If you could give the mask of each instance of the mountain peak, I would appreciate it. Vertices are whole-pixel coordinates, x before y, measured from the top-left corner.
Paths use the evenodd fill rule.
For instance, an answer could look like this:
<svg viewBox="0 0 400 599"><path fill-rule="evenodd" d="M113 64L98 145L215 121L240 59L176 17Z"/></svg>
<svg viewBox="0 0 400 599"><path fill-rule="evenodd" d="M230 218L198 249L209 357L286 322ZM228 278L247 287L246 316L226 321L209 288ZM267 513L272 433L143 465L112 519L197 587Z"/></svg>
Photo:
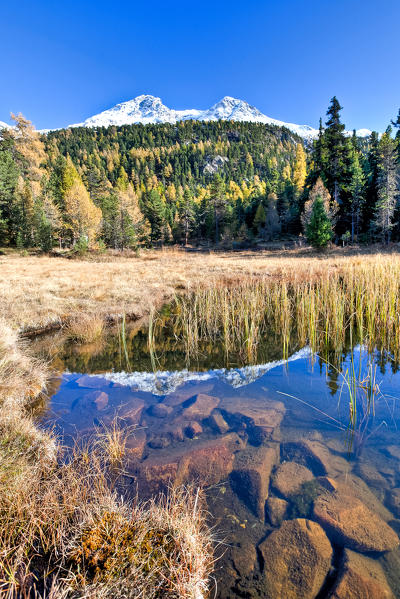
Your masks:
<svg viewBox="0 0 400 599"><path fill-rule="evenodd" d="M135 124L140 123L144 124L155 123L174 123L184 120L212 121L223 120L228 120L246 122L254 122L274 125L287 128L307 140L315 139L319 131L307 125L299 125L276 120L265 115L246 101L229 96L224 97L210 108L205 110L192 109L180 110L171 109L164 105L161 98L148 94L143 94L119 104L87 119L82 123L70 126L73 127L79 126L88 127L103 127ZM363 129L357 132L362 138L370 134L369 130Z"/></svg>

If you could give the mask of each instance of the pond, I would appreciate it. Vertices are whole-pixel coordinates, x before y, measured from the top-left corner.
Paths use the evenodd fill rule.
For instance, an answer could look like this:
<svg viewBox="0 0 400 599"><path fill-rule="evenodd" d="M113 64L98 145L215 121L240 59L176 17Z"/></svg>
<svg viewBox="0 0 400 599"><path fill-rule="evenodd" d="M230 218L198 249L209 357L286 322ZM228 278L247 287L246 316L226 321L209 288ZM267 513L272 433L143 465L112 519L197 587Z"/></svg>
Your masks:
<svg viewBox="0 0 400 599"><path fill-rule="evenodd" d="M189 357L184 342L174 333L166 310L154 332L133 326L112 331L93 344L81 345L66 341L61 334L38 338L32 343L38 355L52 356L52 365L61 374L52 381L50 402L41 413L41 422L53 427L67 445L117 421L128 433L126 478L131 492L145 498L167 489L169 484L195 483L206 487L207 506L218 543L214 591L219 599L254 598L352 598L351 585L357 585L365 597L400 597L400 511L399 366L389 352L367 349L363 344L319 355L294 340L285 348L275 331L264 331L255 356L250 360L230 352L219 341L201 341L194 359Z"/></svg>

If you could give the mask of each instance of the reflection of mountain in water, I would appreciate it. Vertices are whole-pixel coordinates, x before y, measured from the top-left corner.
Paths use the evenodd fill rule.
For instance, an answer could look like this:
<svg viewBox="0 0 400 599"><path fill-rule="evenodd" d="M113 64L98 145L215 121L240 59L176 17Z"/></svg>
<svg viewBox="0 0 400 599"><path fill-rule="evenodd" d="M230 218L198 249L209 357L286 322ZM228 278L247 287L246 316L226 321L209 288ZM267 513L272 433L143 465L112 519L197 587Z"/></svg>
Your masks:
<svg viewBox="0 0 400 599"><path fill-rule="evenodd" d="M212 369L205 372L194 372L186 369L177 371L137 372L116 372L106 373L101 376L115 383L132 387L136 390L150 392L157 395L164 395L172 392L185 382L194 380L203 381L216 378L235 387L241 387L253 382L275 367L283 365L287 362L309 357L311 355L311 351L309 347L305 347L291 356L286 360L273 361L262 365L247 366L240 368L229 369L225 368L217 369Z"/></svg>

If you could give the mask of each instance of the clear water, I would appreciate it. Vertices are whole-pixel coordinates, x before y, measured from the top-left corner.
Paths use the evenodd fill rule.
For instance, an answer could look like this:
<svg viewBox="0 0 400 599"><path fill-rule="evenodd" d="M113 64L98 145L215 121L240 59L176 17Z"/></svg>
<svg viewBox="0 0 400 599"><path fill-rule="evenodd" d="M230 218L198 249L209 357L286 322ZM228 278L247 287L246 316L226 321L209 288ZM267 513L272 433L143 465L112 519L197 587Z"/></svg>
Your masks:
<svg viewBox="0 0 400 599"><path fill-rule="evenodd" d="M156 363L148 347L146 329L128 331L126 352L122 349L118 334L110 335L100 343L86 347L63 342L57 337L38 339L35 343L37 353L51 353L60 377L54 379L51 399L42 416L42 421L53 426L66 443L111 423L117 415L120 425L137 427L128 446L131 451L129 465L133 492L137 486L144 497L165 489L167 472L182 478L181 469L177 473L169 467L189 457L185 477L206 485L210 521L222 543L218 550L221 559L216 564L217 595L220 599L266 597L262 573L267 567L256 548L274 530L267 510L257 511L248 488L234 477L244 454L256 455L262 446L278 447L280 457L271 473L270 497L284 497L272 484L278 463L292 460L307 464L319 489L321 466L296 451L304 440L310 440L327 454L326 475L352 489L362 487L362 500L374 513L383 517L397 534L400 530L400 501L392 490L400 487L400 374L398 366L385 354L377 352L371 357L362 346L342 355L339 368L327 365L326 360L312 355L307 348L292 347L289 361L283 362L279 341L273 335L264 339L259 352L260 364L244 365L239 357L227 360L222 347L205 345L195 363L188 363L182 345L166 330L156 342ZM368 406L367 390L358 389L357 405L351 411L349 391L344 381L346 371L355 368L359 382L363 380L371 363L376 367L376 382L380 385ZM395 597L400 597L400 550L368 553L382 568ZM303 517L312 518L313 487L306 486L289 498L286 518ZM276 407L283 416L280 426L274 421L269 432L261 435L251 419L255 409L260 414ZM340 573L342 545L332 538L334 553L331 572L317 597L329 597L335 579ZM198 394L205 394L209 398L199 401ZM220 456L221 445L228 454ZM215 413L224 418L216 423Z"/></svg>

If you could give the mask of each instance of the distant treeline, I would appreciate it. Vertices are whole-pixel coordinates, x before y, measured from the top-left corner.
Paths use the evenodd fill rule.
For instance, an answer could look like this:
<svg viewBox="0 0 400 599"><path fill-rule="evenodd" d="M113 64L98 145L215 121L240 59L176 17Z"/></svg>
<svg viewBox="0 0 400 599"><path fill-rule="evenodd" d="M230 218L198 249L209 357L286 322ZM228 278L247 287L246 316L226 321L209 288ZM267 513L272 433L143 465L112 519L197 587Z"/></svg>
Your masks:
<svg viewBox="0 0 400 599"><path fill-rule="evenodd" d="M227 121L209 122L186 121L175 124L137 125L91 129L82 127L50 132L41 136L22 115L14 117L15 128L1 131L0 148L0 244L21 247L39 247L46 251L57 245L84 249L88 247L136 248L141 245L184 243L202 240L214 243L252 242L296 235L320 227L321 215L330 232L324 238L346 243L396 239L400 237L399 214L397 205L400 144L398 132L394 137L390 127L381 138L374 132L368 140L345 136L338 99L332 98L324 128L321 121L318 139L309 145L287 129L268 125ZM399 116L393 127L400 128Z"/></svg>

